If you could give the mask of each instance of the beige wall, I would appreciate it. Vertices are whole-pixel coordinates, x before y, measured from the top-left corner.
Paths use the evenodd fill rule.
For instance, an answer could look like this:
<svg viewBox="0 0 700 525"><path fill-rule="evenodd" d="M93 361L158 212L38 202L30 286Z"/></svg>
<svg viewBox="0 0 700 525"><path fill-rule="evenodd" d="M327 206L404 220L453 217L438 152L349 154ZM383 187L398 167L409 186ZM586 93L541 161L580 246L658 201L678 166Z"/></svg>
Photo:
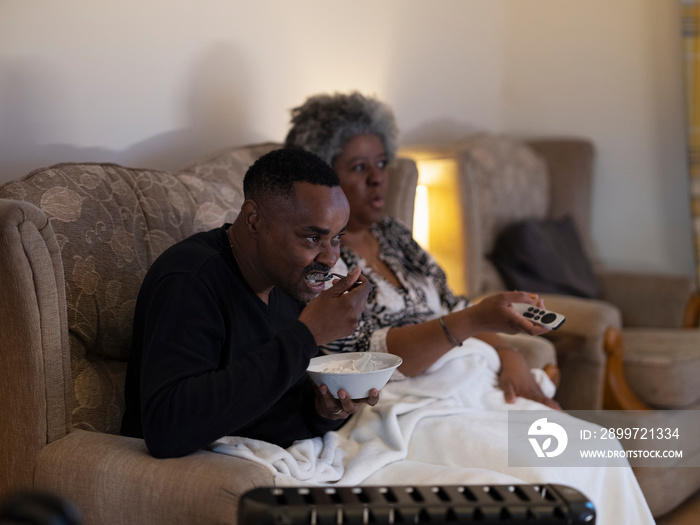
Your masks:
<svg viewBox="0 0 700 525"><path fill-rule="evenodd" d="M176 168L226 145L284 138L289 109L314 92L357 89L380 97L394 106L402 132L402 144L448 140L470 131L484 130L522 135L564 134L590 137L599 149L592 230L600 259L610 266L693 273L684 154L679 8L674 0L397 0L338 2L323 0L122 0L115 2L88 0L0 0L0 182L14 179L37 167L61 161L111 161L131 165Z"/></svg>

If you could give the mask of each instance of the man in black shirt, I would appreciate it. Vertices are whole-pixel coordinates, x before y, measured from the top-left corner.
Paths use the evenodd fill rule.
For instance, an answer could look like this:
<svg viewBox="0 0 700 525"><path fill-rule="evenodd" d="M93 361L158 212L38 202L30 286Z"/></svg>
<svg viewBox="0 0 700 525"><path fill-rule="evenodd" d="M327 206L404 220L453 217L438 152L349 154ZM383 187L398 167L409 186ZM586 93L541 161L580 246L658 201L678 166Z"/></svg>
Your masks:
<svg viewBox="0 0 700 525"><path fill-rule="evenodd" d="M228 434L265 440L286 447L296 440L316 436L337 428L357 409L360 403L376 404L380 395L375 389L366 400L353 401L342 390L335 400L325 386L314 387L304 372L319 346L354 332L371 288L356 268L326 291L319 277L327 274L339 256L340 241L349 217L349 206L333 170L317 156L301 150L277 150L260 158L247 172L244 181L245 201L234 224L191 236L166 250L154 263L143 282L135 310L133 337L125 387L126 407L121 434L145 438L148 449L156 457L184 456Z"/></svg>

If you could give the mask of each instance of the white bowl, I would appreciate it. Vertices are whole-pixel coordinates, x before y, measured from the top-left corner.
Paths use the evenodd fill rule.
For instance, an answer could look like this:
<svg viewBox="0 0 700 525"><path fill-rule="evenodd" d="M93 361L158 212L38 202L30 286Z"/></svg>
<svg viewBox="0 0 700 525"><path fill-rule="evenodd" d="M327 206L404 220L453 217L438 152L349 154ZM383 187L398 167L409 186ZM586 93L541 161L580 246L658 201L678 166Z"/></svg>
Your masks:
<svg viewBox="0 0 700 525"><path fill-rule="evenodd" d="M314 383L318 386L325 384L333 397L337 398L338 390L346 390L351 399L360 399L368 397L371 389L375 388L379 390L387 383L393 372L402 362L401 358L393 354L374 352L348 352L321 356L311 359L307 372ZM329 371L335 368L342 368L342 365L355 365L362 359L370 359L373 370L368 372L354 371Z"/></svg>

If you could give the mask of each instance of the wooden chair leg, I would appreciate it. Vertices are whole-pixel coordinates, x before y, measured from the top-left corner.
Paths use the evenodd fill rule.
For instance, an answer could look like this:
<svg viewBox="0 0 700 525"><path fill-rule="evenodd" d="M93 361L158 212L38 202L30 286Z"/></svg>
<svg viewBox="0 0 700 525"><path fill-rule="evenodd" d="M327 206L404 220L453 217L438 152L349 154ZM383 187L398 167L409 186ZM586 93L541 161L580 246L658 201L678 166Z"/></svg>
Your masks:
<svg viewBox="0 0 700 525"><path fill-rule="evenodd" d="M700 323L700 293L696 293L691 296L686 306L684 322L684 328L697 328Z"/></svg>
<svg viewBox="0 0 700 525"><path fill-rule="evenodd" d="M603 408L609 410L653 410L650 406L645 403L632 391L627 382L624 373L624 347L621 332L617 327L609 327L606 331L604 337L604 348L607 355L603 399Z"/></svg>

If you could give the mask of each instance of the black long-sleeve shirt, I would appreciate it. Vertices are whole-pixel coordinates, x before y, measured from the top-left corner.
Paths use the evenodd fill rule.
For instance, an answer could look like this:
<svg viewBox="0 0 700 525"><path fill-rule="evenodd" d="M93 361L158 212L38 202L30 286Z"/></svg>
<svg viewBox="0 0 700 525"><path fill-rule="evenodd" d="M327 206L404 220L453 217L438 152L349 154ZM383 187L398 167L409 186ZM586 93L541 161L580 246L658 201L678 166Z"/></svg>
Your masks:
<svg viewBox="0 0 700 525"><path fill-rule="evenodd" d="M232 254L224 226L212 231L196 234L166 250L155 262L144 279L135 310L132 344L125 385L126 408L120 432L124 435L144 438L151 454L157 457L173 457L185 455L226 435L239 435L263 440L286 447L296 440L316 436L340 426L343 422L324 419L315 412L313 390L305 371L317 348L314 338L306 326L297 319L303 306L277 288L272 289L268 305L260 300L245 282Z"/></svg>

